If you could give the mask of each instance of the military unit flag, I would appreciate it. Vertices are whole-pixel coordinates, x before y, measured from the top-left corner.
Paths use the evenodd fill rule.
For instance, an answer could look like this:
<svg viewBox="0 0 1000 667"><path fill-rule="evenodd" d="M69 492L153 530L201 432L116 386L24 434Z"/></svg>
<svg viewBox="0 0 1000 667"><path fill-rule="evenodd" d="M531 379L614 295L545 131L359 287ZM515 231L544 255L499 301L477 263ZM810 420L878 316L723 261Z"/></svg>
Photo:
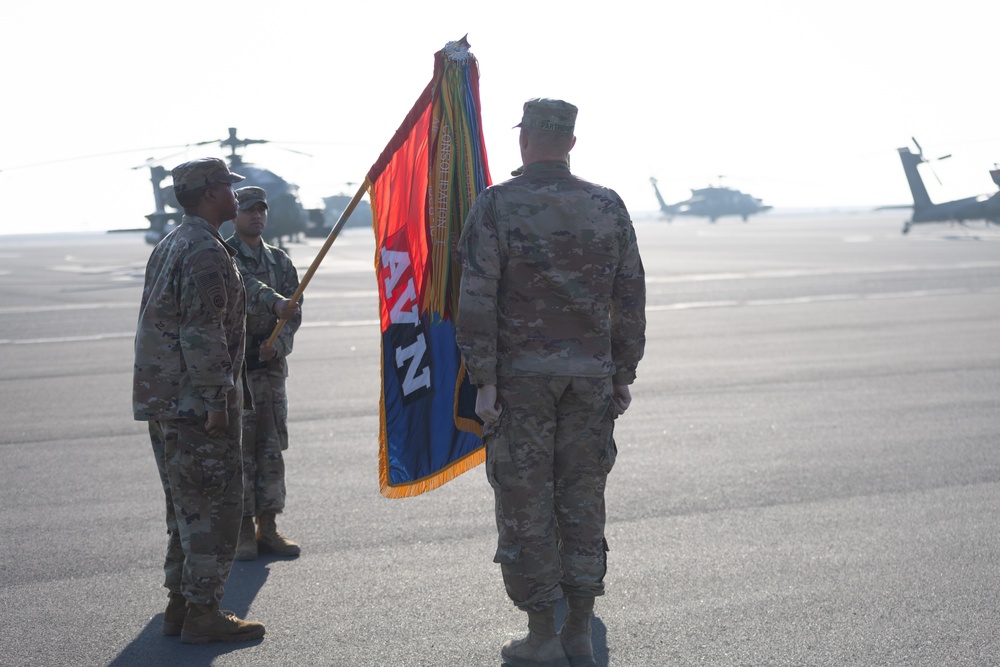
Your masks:
<svg viewBox="0 0 1000 667"><path fill-rule="evenodd" d="M382 495L393 498L414 496L436 488L482 462L485 457L481 441L481 423L474 414L475 390L467 381L455 338L454 317L457 311L460 269L452 254L466 216L477 195L491 183L481 125L478 64L464 39L449 43L434 56L434 75L366 178L376 240L375 267L379 289L382 387L380 402L379 476Z"/></svg>

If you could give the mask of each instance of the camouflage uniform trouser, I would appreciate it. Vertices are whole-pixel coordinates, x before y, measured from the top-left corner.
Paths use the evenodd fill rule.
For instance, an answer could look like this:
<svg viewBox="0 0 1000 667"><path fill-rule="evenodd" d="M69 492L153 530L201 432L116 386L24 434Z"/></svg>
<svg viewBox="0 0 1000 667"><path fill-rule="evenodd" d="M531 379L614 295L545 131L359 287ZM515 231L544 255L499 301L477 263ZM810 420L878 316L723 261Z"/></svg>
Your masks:
<svg viewBox="0 0 1000 667"><path fill-rule="evenodd" d="M604 485L617 455L613 437L615 411L612 405L612 378L532 377L499 377L498 400L505 407L499 420L484 430L487 477L495 492L498 546L494 561L500 564L507 593L516 606L525 611L538 611L557 603L564 595L595 596L603 594L607 544L604 537L605 517Z"/></svg>
<svg viewBox="0 0 1000 667"><path fill-rule="evenodd" d="M168 544L164 567L165 577L164 586L172 592L183 594L191 603L206 604L221 601L234 558L242 513L243 488L240 447L242 392L234 391L229 394L229 428L226 437L211 438L204 429L204 419L149 421L151 441L165 495Z"/></svg>
<svg viewBox="0 0 1000 667"><path fill-rule="evenodd" d="M285 505L286 490L285 481L285 467L282 453L288 446L287 416L288 408L284 377L270 374L266 368L247 372L253 398L255 410L243 412L243 434L244 516L258 516L264 512L280 513Z"/></svg>

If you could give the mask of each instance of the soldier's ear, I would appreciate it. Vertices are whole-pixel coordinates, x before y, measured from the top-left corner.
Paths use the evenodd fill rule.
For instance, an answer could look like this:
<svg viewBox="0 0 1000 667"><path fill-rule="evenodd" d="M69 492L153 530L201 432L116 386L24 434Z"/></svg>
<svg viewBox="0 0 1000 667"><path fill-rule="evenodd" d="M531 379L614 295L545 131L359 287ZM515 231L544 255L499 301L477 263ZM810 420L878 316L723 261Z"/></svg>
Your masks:
<svg viewBox="0 0 1000 667"><path fill-rule="evenodd" d="M213 202L217 201L220 197L220 192L227 188L227 186L218 184L211 184L206 189L205 196L208 201Z"/></svg>

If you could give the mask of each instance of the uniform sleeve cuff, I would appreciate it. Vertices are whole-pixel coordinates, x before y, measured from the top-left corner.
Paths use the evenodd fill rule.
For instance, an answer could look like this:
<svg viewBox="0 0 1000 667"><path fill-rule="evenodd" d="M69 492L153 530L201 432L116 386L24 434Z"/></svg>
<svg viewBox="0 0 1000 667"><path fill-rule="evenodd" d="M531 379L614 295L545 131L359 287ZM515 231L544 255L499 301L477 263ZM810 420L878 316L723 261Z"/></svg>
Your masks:
<svg viewBox="0 0 1000 667"><path fill-rule="evenodd" d="M274 314L274 307L281 297L276 292L272 291L264 292L262 291L260 298L269 312Z"/></svg>
<svg viewBox="0 0 1000 667"><path fill-rule="evenodd" d="M486 385L497 385L497 378L495 374L482 373L478 374L470 375L470 379L475 386L480 387Z"/></svg>
<svg viewBox="0 0 1000 667"><path fill-rule="evenodd" d="M227 408L227 403L225 398L221 398L219 399L206 399L204 402L207 411L214 412L224 412Z"/></svg>
<svg viewBox="0 0 1000 667"><path fill-rule="evenodd" d="M620 371L613 376L612 380L614 385L630 385L635 381L636 375L635 371Z"/></svg>

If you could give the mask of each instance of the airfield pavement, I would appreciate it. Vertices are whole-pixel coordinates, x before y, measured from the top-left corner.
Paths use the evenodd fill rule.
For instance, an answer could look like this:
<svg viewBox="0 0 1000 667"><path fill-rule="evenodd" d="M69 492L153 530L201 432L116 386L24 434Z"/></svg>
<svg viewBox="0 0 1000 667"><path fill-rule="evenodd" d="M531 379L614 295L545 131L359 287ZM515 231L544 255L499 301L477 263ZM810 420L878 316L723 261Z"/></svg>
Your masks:
<svg viewBox="0 0 1000 667"><path fill-rule="evenodd" d="M648 341L630 409L615 432L620 454L607 486L609 561L606 596L598 600L594 636L598 665L614 667L924 665L1000 665L1000 228L927 225L901 235L902 213L792 216L775 211L750 220L636 222L648 281ZM287 453L288 507L279 525L304 548L301 557L235 564L223 605L268 627L263 641L189 646L162 635L163 498L144 425L131 419L132 340L148 246L139 234L0 236L0 666L460 666L498 665L501 642L524 633L525 617L507 601L494 557L493 498L481 466L421 497L388 501L377 490L379 339L371 231L351 228L338 239L305 294L304 319L290 362L290 447ZM302 274L321 241L288 247Z"/></svg>

